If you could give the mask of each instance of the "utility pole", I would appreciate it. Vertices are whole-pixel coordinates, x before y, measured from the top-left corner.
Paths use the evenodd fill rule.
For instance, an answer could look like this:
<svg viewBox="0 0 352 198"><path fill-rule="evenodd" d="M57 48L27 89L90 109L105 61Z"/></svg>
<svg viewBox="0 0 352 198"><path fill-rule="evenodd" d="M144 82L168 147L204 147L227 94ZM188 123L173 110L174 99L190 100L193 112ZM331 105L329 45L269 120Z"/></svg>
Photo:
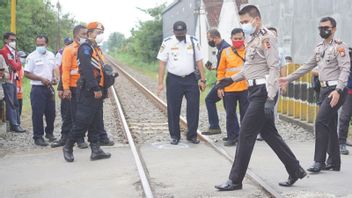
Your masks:
<svg viewBox="0 0 352 198"><path fill-rule="evenodd" d="M16 0L11 0L11 32L17 33L16 32Z"/></svg>
<svg viewBox="0 0 352 198"><path fill-rule="evenodd" d="M202 31L201 26L201 15L205 15L206 13L204 8L200 5L199 8L194 9L194 16L195 14L198 18L199 28L198 26L199 30L199 34L198 37L199 39L199 43L203 43L201 41L201 29Z"/></svg>
<svg viewBox="0 0 352 198"><path fill-rule="evenodd" d="M60 33L60 18L61 6L59 0L58 1L56 5L57 9L58 9L57 16L57 40L56 49L59 50L60 46L60 40L61 42Z"/></svg>

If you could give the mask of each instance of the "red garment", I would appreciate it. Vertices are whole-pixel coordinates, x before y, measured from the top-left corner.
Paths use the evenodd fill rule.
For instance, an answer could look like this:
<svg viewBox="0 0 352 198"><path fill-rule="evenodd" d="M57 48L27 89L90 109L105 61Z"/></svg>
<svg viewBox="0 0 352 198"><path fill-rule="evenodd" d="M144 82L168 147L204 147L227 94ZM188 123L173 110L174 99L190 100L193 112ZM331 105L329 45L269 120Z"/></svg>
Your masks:
<svg viewBox="0 0 352 198"><path fill-rule="evenodd" d="M16 72L21 70L22 69L22 65L20 59L20 58L17 53L17 50L15 50L15 55L14 57L10 50L8 46L6 45L5 44L1 50L0 49L0 54L2 54L4 58L6 63L11 71L10 72L10 78L8 78L12 81L14 80L14 76Z"/></svg>

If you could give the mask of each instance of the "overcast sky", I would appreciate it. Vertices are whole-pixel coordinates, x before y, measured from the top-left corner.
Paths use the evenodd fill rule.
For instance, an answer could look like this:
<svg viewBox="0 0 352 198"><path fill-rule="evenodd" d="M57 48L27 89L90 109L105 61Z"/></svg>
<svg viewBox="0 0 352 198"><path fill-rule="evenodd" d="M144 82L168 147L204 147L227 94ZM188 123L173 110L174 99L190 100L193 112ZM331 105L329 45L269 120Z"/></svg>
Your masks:
<svg viewBox="0 0 352 198"><path fill-rule="evenodd" d="M94 21L98 21L102 23L105 27L105 39L107 39L110 33L115 32L119 32L123 33L126 37L130 36L130 31L140 20L145 21L151 18L135 7L144 8L142 9L155 7L165 2L169 5L174 0L59 0L62 8L62 13L69 13L74 16L77 21L81 21L86 23ZM58 0L50 0L55 6Z"/></svg>

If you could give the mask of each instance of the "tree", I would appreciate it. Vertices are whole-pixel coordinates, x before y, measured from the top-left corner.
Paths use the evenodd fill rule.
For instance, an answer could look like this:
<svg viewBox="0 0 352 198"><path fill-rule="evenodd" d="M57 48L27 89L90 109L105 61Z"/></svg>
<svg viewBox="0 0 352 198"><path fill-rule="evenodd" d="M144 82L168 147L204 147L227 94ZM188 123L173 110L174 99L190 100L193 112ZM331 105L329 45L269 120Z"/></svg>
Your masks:
<svg viewBox="0 0 352 198"><path fill-rule="evenodd" d="M109 38L107 42L107 48L110 52L115 51L122 48L125 44L126 39L124 35L123 34L118 32L113 32L115 33L110 34Z"/></svg>
<svg viewBox="0 0 352 198"><path fill-rule="evenodd" d="M17 15L17 33L16 31L18 42L18 48L27 52L31 52L35 47L34 40L37 35L42 34L48 36L49 40L49 48L53 50L58 50L56 49L57 27L58 23L57 16L57 12L54 6L49 1L45 0L27 0L25 1L17 1L16 13ZM0 3L0 33L2 38L3 33L10 31L10 3ZM67 37L72 35L72 31L73 27L76 22L73 17L67 14L62 14L60 21L61 28L59 33L61 38ZM9 0L0 0L0 2L6 2ZM61 41L60 45L63 46L63 41Z"/></svg>

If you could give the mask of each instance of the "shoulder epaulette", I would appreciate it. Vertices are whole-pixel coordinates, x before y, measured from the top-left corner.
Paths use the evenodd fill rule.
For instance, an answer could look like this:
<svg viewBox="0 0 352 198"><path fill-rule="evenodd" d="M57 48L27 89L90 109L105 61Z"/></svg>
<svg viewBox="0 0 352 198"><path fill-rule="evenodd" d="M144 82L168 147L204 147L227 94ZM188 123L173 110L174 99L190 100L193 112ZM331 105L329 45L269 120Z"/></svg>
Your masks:
<svg viewBox="0 0 352 198"><path fill-rule="evenodd" d="M198 39L193 36L190 36L190 38L198 42Z"/></svg>
<svg viewBox="0 0 352 198"><path fill-rule="evenodd" d="M263 36L269 32L264 28L263 28L259 31L259 35L260 34Z"/></svg>
<svg viewBox="0 0 352 198"><path fill-rule="evenodd" d="M162 41L165 42L171 39L171 37L167 37L167 38Z"/></svg>

